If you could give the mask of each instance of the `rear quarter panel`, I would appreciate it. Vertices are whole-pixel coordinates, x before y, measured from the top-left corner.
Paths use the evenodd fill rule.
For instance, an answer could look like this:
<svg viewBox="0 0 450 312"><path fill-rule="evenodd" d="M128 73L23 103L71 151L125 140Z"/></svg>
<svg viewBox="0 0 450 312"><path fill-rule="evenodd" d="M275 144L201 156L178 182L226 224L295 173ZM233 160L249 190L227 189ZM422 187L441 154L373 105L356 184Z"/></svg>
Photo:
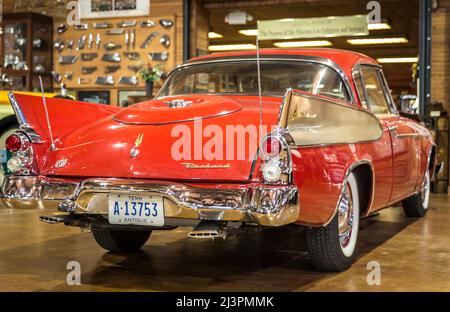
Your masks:
<svg viewBox="0 0 450 312"><path fill-rule="evenodd" d="M294 182L299 187L300 197L300 215L297 223L306 225L317 226L326 225L334 215L346 175L353 165L363 160L371 163L374 175L373 194L370 201L370 206L363 208L366 213L385 207L390 199L392 183L392 153L389 141L389 133L383 132L383 136L375 142L360 144L350 144L320 147L302 148L292 150L293 160L293 176Z"/></svg>

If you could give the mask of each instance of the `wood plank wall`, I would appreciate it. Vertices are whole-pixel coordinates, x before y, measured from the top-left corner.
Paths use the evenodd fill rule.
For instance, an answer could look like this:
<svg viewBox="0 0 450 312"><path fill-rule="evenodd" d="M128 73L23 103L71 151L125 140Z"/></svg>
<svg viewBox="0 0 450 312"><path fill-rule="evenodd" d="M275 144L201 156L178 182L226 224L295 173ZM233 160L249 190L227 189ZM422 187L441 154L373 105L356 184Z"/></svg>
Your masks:
<svg viewBox="0 0 450 312"><path fill-rule="evenodd" d="M150 12L149 19L155 19L161 17L165 17L174 16L176 21L175 38L176 38L174 43L175 61L173 67L183 62L183 0L150 0ZM14 13L14 0L3 0L3 14ZM118 87L116 86L110 89L111 105L117 105L117 94ZM101 20L115 24L119 21L134 19L134 17L128 18L120 18L109 19L107 18ZM89 89L92 90L96 87L92 85L90 86L80 86L75 90L85 90ZM64 19L54 19L55 25L62 22L65 22ZM195 51L197 42L195 40L191 45ZM54 51L54 59L57 59L59 55L57 51ZM94 20L83 20L83 22L88 22L91 24ZM124 63L121 67L126 67ZM96 88L100 90L105 88ZM74 77L75 81L78 77ZM169 71L171 68L167 68ZM130 89L129 87L124 89Z"/></svg>
<svg viewBox="0 0 450 312"><path fill-rule="evenodd" d="M190 46L191 44L190 55L192 57L199 56L208 52L209 41L208 36L209 28L209 14L203 7L200 3L194 0L191 0L191 39Z"/></svg>

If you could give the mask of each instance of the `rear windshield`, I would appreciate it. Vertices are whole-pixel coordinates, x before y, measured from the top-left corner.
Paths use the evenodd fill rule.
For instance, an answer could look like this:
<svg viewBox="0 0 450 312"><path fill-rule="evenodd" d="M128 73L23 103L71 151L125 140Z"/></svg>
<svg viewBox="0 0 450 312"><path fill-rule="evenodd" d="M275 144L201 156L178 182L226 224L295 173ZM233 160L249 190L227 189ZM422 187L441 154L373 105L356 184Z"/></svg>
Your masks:
<svg viewBox="0 0 450 312"><path fill-rule="evenodd" d="M177 95L200 94L231 94L254 95L258 94L258 88L257 65L255 60L248 60L244 61L228 61L215 63L195 64L180 68L171 74L158 95L158 97ZM341 78L335 70L325 65L298 61L261 61L261 79L262 91L263 95L282 96L287 88L292 88L314 94L330 97L349 102L349 97Z"/></svg>

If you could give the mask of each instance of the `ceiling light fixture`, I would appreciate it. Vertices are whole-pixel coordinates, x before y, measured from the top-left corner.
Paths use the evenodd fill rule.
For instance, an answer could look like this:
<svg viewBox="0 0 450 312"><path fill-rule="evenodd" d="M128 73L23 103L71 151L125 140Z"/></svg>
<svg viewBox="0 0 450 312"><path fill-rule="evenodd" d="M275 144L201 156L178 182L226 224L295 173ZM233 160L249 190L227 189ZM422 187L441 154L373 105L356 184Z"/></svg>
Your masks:
<svg viewBox="0 0 450 312"><path fill-rule="evenodd" d="M404 37L393 37L389 38L370 38L352 39L348 39L347 42L352 45L364 45L385 44L391 44L408 43L408 39Z"/></svg>
<svg viewBox="0 0 450 312"><path fill-rule="evenodd" d="M391 26L386 22L383 22L379 23L369 23L368 26L368 30L382 30L391 29Z"/></svg>
<svg viewBox="0 0 450 312"><path fill-rule="evenodd" d="M235 11L233 12L229 12L225 17L225 23L229 24L230 25L244 25L248 22L253 20L253 16L252 16L245 12L241 11Z"/></svg>
<svg viewBox="0 0 450 312"><path fill-rule="evenodd" d="M243 30L239 30L238 32L243 35L248 36L257 36L258 34L258 29L241 29Z"/></svg>
<svg viewBox="0 0 450 312"><path fill-rule="evenodd" d="M223 38L223 35L219 33L213 32L209 32L208 34L208 38L211 39L218 39Z"/></svg>
<svg viewBox="0 0 450 312"><path fill-rule="evenodd" d="M218 51L225 51L244 50L251 50L256 49L256 45L252 44L230 44L226 45L210 45L208 48L208 50L213 52Z"/></svg>
<svg viewBox="0 0 450 312"><path fill-rule="evenodd" d="M418 57L385 57L383 58L379 58L376 60L380 63L416 63L419 61Z"/></svg>
<svg viewBox="0 0 450 312"><path fill-rule="evenodd" d="M331 46L332 44L330 41L326 40L312 40L310 41L298 41L276 42L275 41L274 46L281 48L285 48L304 47L316 47Z"/></svg>

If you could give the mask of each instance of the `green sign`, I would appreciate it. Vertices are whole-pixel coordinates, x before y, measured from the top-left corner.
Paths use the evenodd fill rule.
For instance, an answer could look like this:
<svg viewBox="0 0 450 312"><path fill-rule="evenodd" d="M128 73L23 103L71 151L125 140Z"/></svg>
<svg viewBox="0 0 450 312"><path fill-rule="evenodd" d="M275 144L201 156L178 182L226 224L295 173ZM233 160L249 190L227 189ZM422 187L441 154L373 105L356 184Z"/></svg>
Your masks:
<svg viewBox="0 0 450 312"><path fill-rule="evenodd" d="M322 38L331 37L354 36L363 36L369 34L366 15L355 15L351 16L344 16L312 18L286 19L272 20L258 21L258 40L264 40L294 39L299 38Z"/></svg>

